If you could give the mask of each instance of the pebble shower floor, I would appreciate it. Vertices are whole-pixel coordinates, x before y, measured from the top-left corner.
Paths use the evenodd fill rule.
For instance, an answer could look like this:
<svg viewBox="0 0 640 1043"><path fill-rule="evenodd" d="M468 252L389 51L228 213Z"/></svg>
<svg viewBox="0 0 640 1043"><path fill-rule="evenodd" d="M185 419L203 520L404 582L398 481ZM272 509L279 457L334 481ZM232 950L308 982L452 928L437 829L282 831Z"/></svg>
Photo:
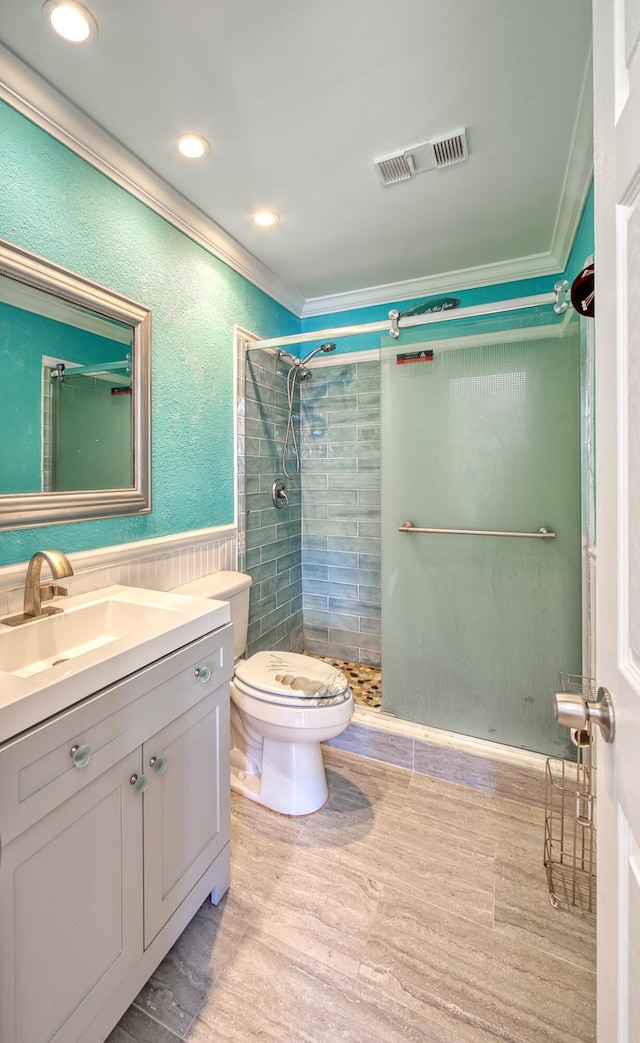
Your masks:
<svg viewBox="0 0 640 1043"><path fill-rule="evenodd" d="M315 657L336 667L344 673L350 685L354 701L359 704L375 710L382 710L382 682L381 671L379 667L337 659L329 657L315 656Z"/></svg>

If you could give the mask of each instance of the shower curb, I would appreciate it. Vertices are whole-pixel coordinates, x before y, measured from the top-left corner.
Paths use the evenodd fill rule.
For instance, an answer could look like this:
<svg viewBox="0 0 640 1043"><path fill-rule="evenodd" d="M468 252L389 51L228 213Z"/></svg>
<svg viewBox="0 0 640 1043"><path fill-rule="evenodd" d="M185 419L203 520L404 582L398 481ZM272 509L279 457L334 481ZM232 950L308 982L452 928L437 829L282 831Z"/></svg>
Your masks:
<svg viewBox="0 0 640 1043"><path fill-rule="evenodd" d="M324 744L330 747L462 786L542 808L544 804L545 755L455 734L400 720L384 713L357 707L351 723L345 732Z"/></svg>

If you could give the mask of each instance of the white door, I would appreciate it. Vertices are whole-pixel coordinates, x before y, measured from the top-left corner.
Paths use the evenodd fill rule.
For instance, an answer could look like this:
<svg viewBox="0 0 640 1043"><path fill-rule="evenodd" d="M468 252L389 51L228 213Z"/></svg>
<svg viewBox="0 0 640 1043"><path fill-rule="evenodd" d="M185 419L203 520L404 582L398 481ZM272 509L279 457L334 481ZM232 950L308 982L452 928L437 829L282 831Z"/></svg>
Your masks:
<svg viewBox="0 0 640 1043"><path fill-rule="evenodd" d="M594 64L596 224L595 252L596 276L597 561L597 679L612 695L616 716L616 734L612 745L598 744L598 1043L638 1043L640 1039L640 0L594 0Z"/></svg>

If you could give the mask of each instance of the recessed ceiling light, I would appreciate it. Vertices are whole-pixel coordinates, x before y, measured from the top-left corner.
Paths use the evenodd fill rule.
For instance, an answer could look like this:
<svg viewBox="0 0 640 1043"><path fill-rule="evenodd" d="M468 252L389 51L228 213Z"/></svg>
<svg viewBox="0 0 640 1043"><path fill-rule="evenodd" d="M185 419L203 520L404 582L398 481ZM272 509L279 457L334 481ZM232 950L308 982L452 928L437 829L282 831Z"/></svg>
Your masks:
<svg viewBox="0 0 640 1043"><path fill-rule="evenodd" d="M210 152L210 147L207 141L198 135L187 134L177 138L177 147L180 153L187 158L194 159L200 158Z"/></svg>
<svg viewBox="0 0 640 1043"><path fill-rule="evenodd" d="M276 225L279 221L279 216L276 212L269 210L265 210L255 213L253 219L255 224L264 227L268 227Z"/></svg>
<svg viewBox="0 0 640 1043"><path fill-rule="evenodd" d="M85 8L72 0L47 0L43 8L43 12L53 30L60 36L69 42L81 43L97 37L97 24L91 13Z"/></svg>

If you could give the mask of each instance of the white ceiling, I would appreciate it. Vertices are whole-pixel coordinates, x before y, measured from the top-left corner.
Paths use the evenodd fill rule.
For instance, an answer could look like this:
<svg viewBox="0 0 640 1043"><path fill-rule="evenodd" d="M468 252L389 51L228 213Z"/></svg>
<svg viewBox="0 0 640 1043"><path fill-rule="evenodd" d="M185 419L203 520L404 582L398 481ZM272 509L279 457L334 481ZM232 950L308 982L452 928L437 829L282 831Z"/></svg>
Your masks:
<svg viewBox="0 0 640 1043"><path fill-rule="evenodd" d="M42 16L42 0L0 0L0 33L3 43L270 270L312 313L349 303L369 302L415 296L432 286L456 288L562 269L589 182L591 162L590 4L584 0L209 0L87 0L100 29L96 40L84 46L67 44L52 34ZM373 158L466 126L469 160L384 189L373 166ZM199 162L183 160L174 150L175 137L190 130L209 139L212 153ZM257 229L250 215L261 206L275 209L282 217L276 229Z"/></svg>

